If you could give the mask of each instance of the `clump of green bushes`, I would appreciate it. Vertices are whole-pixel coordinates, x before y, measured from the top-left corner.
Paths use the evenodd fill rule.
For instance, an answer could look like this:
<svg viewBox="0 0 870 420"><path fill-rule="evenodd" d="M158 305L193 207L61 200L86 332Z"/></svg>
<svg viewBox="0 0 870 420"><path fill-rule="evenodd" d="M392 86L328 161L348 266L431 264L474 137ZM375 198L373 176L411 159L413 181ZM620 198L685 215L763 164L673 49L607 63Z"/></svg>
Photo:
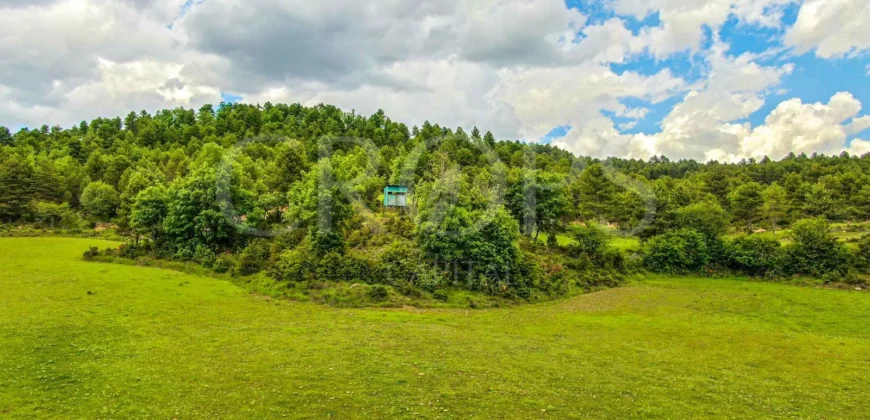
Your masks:
<svg viewBox="0 0 870 420"><path fill-rule="evenodd" d="M644 265L651 271L663 273L679 273L714 272L723 269L736 273L755 277L778 278L793 276L805 276L821 278L827 282L852 283L864 283L863 279L856 274L870 270L870 235L866 235L859 240L857 252L851 253L844 244L831 235L829 222L821 218L799 220L791 226L791 243L783 245L774 237L756 234L740 236L728 241L722 241L717 237L713 243L721 247L721 251L716 253L709 237L694 229L682 229L653 237L647 243L644 249Z"/></svg>
<svg viewBox="0 0 870 420"><path fill-rule="evenodd" d="M750 276L773 277L784 274L785 270L784 264L786 257L781 244L777 239L771 237L755 235L737 237L726 245L726 263L734 270Z"/></svg>
<svg viewBox="0 0 870 420"><path fill-rule="evenodd" d="M621 271L625 270L626 260L624 253L610 246L611 236L595 223L588 222L584 225L571 227L570 232L573 241L567 248L567 255L573 259L573 267L584 270L597 269Z"/></svg>
<svg viewBox="0 0 870 420"><path fill-rule="evenodd" d="M711 255L704 237L700 232L692 229L681 229L676 231L667 233L651 238L645 249L644 263L651 271L665 273L681 273L694 272L700 270L710 262Z"/></svg>
<svg viewBox="0 0 870 420"><path fill-rule="evenodd" d="M282 252L276 256L267 273L275 279L291 282L321 281L342 282L348 281L371 284L389 285L413 293L410 289L418 289L431 293L448 284L443 277L432 267L425 264L420 251L407 241L394 242L378 255L365 255L353 252L338 253L332 252L319 256L313 252L306 241L296 247Z"/></svg>

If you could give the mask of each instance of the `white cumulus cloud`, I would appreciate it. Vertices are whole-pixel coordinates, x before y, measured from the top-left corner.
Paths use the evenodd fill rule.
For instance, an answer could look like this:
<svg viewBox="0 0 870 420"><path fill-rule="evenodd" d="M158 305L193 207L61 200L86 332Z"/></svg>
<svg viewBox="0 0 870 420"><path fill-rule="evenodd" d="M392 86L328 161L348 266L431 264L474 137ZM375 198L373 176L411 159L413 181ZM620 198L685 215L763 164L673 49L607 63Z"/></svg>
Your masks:
<svg viewBox="0 0 870 420"><path fill-rule="evenodd" d="M861 103L849 93L841 92L834 95L827 104L817 103L805 104L799 99L793 99L780 103L765 120L765 124L756 128L740 142L742 155L758 157L765 155L781 158L790 152L799 153L826 152L826 153L839 152L845 144L847 137L847 128L843 123L847 120L856 116L861 109Z"/></svg>
<svg viewBox="0 0 870 420"><path fill-rule="evenodd" d="M781 91L783 78L796 70L786 56L769 53L732 53L720 38L720 28L734 19L738 30L751 27L773 28L783 46L825 57L855 59L870 46L860 27L870 17L866 0L804 0L794 27L783 28L783 9L798 0L613 0L605 4L616 15L592 16L566 5L563 0L321 0L214 0L189 2L185 0L12 0L0 3L0 126L56 124L67 126L89 118L179 106L194 107L220 101L221 92L233 93L252 103L273 102L328 103L367 114L382 108L391 118L413 125L427 120L451 127L481 127L503 139L537 140L557 126L571 125L571 130L554 144L581 155L645 157L660 153L675 157L734 159L790 149L833 152L870 127L870 117L860 115L860 102L844 91L826 104L805 104L798 98L782 102L759 128L745 121L765 105L769 94ZM657 105L672 98L680 98L654 133L621 134L647 124ZM628 17L642 19L658 13L660 24L629 30ZM617 71L612 64L631 65L638 60L655 61L649 69ZM666 64L675 56L693 66L690 77ZM851 149L864 147L863 139L851 141Z"/></svg>
<svg viewBox="0 0 870 420"><path fill-rule="evenodd" d="M802 53L814 49L818 56L826 58L839 57L847 54L870 49L870 37L867 32L867 23L870 19L870 3L866 0L808 0L801 6L796 23L786 32L785 40L788 45L795 47Z"/></svg>

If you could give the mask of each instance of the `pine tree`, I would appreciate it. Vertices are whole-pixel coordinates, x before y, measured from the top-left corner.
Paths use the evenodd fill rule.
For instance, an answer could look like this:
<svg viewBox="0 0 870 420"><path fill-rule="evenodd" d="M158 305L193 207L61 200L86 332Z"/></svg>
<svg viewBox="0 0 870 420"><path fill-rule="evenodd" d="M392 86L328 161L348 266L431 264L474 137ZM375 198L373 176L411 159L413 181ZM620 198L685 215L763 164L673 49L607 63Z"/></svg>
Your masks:
<svg viewBox="0 0 870 420"><path fill-rule="evenodd" d="M815 217L824 217L829 218L835 213L834 200L831 191L822 184L818 183L813 185L804 197L804 211L809 215Z"/></svg>
<svg viewBox="0 0 870 420"><path fill-rule="evenodd" d="M10 223L19 219L24 215L31 200L33 195L33 170L26 160L14 154L13 156L0 165L0 218Z"/></svg>
<svg viewBox="0 0 870 420"><path fill-rule="evenodd" d="M53 162L47 159L42 159L37 165L33 174L33 199L46 202L56 203L62 201L63 197L62 193L60 189L61 183Z"/></svg>
<svg viewBox="0 0 870 420"><path fill-rule="evenodd" d="M586 219L593 219L597 221L605 219L609 216L608 209L610 209L616 193L616 186L610 180L601 164L596 163L587 167L580 175L575 184L575 201L582 217Z"/></svg>
<svg viewBox="0 0 870 420"><path fill-rule="evenodd" d="M752 231L753 222L757 219L760 209L764 202L762 194L763 190L760 184L754 182L750 182L742 185L734 190L729 196L729 201L731 202L732 212L736 218L747 221L747 231Z"/></svg>
<svg viewBox="0 0 870 420"><path fill-rule="evenodd" d="M484 141L491 147L495 146L496 141L495 138L491 132L487 131L485 135L484 136Z"/></svg>
<svg viewBox="0 0 870 420"><path fill-rule="evenodd" d="M763 196L764 202L762 209L763 214L770 222L775 236L777 228L777 223L782 221L787 217L788 211L788 200L786 190L775 182L764 190Z"/></svg>
<svg viewBox="0 0 870 420"><path fill-rule="evenodd" d="M12 136L8 128L4 126L0 126L0 146L7 145L11 145L12 141Z"/></svg>

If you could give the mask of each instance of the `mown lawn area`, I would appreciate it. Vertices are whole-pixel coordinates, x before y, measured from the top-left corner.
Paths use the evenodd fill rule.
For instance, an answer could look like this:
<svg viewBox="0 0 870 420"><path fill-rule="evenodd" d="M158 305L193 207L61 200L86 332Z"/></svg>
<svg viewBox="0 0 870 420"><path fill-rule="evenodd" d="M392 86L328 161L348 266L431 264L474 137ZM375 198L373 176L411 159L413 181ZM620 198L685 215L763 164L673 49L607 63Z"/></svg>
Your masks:
<svg viewBox="0 0 870 420"><path fill-rule="evenodd" d="M867 418L870 383L870 330L866 326L870 295L861 292L808 288L743 280L651 277L634 279L629 286L544 304L490 310L338 309L315 304L277 301L249 294L228 281L151 268L82 262L80 255L90 244L105 247L108 243L88 239L0 238L0 418L221 418L310 417L368 418L379 417L462 418Z"/></svg>

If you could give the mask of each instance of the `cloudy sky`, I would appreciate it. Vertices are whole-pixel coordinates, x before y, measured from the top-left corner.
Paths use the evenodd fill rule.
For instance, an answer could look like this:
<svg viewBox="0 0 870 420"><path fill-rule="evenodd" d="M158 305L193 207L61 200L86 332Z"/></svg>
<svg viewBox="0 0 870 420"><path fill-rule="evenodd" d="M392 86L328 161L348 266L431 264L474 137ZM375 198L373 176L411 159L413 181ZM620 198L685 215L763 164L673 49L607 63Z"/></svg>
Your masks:
<svg viewBox="0 0 870 420"><path fill-rule="evenodd" d="M490 129L499 138L551 143L581 155L645 158L662 153L673 158L732 160L766 155L778 159L790 152L870 152L870 39L865 24L870 21L870 0L857 0L265 0L1 0L0 5L0 124L15 129L46 124L69 126L81 120L177 106L193 107L225 101L328 103L367 114L383 108L392 119L415 125L427 120L454 127Z"/></svg>

